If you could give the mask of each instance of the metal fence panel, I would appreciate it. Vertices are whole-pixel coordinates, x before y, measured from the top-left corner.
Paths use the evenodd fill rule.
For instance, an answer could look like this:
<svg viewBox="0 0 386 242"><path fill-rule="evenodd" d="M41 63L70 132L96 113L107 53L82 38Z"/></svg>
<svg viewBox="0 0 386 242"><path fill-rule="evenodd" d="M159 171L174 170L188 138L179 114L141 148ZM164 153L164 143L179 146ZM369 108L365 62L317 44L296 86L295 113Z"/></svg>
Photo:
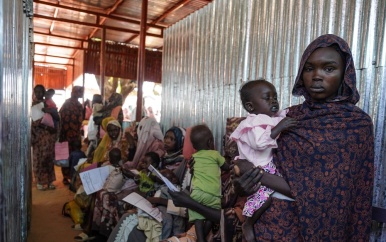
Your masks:
<svg viewBox="0 0 386 242"><path fill-rule="evenodd" d="M0 79L0 115L1 119L0 126L0 217L0 241L26 241L31 202L31 182L30 141L30 132L29 109L31 103L32 81L32 71L31 66L32 50L31 46L32 26L32 0L16 1L4 0L0 0Z"/></svg>

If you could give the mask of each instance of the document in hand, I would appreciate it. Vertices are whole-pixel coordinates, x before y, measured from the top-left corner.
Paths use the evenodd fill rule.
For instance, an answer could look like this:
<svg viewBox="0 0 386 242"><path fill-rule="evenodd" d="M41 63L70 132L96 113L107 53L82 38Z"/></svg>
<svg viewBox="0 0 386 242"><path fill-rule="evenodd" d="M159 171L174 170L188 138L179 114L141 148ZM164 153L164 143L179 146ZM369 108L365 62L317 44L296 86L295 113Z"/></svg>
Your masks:
<svg viewBox="0 0 386 242"><path fill-rule="evenodd" d="M109 175L109 170L108 166L104 166L104 167L97 168L82 172L79 174L86 193L88 195L92 193L96 192L102 189L104 184L106 180Z"/></svg>
<svg viewBox="0 0 386 242"><path fill-rule="evenodd" d="M150 171L155 175L161 179L167 186L171 191L175 191L176 192L181 191L165 177L156 169L151 165L148 167L149 171Z"/></svg>
<svg viewBox="0 0 386 242"><path fill-rule="evenodd" d="M42 118L44 114L44 111L43 113L42 108L44 108L44 103L42 102L39 103L31 107L31 115L32 121L35 121Z"/></svg>
<svg viewBox="0 0 386 242"><path fill-rule="evenodd" d="M123 201L124 201L131 204L144 211L159 222L162 222L162 214L160 210L156 207L153 207L151 203L146 199L137 193L133 192L124 198L123 197Z"/></svg>

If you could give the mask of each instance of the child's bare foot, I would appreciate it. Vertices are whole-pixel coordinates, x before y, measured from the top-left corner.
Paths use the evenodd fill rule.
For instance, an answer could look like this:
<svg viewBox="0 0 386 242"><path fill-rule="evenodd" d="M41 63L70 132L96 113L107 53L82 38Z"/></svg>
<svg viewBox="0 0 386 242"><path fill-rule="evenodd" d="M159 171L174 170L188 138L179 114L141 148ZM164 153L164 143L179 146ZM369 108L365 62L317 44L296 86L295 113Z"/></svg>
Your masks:
<svg viewBox="0 0 386 242"><path fill-rule="evenodd" d="M253 229L253 225L249 223L245 222L242 225L242 231L246 241L249 242L256 242L255 237L255 235Z"/></svg>

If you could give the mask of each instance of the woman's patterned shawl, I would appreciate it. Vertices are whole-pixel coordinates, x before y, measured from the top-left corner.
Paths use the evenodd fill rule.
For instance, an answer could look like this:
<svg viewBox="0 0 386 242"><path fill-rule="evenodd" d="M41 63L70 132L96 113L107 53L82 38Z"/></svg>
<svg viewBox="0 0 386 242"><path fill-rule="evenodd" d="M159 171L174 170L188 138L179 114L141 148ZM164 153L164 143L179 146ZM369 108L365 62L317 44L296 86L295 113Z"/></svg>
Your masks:
<svg viewBox="0 0 386 242"><path fill-rule="evenodd" d="M295 202L274 199L271 206L254 226L258 242L265 239L279 239L285 241L368 241L371 224L372 194L373 188L373 169L374 149L373 126L371 118L359 108L355 106L359 99L359 95L355 85L355 71L352 55L346 41L334 35L323 35L316 39L308 46L303 55L293 91L293 95L303 95L306 100L303 104L291 107L287 116L297 119L300 123L297 127L287 132L283 132L278 140L278 148L274 154L274 163L289 185ZM322 103L313 103L303 85L302 74L304 63L315 49L332 45L338 47L346 62L345 74L340 93L334 100Z"/></svg>
<svg viewBox="0 0 386 242"><path fill-rule="evenodd" d="M162 158L165 153L163 146L163 135L159 124L154 118L148 117L144 117L140 122L137 129L138 139L136 152L132 162L127 163L128 167L132 167L136 168L138 164L145 154L149 152L154 152L158 154Z"/></svg>
<svg viewBox="0 0 386 242"><path fill-rule="evenodd" d="M107 126L109 125L113 125L117 127L121 128L120 124L117 120L112 117L107 117L109 118L104 118L102 122L102 127L105 131L106 133L96 149L93 156L93 163L98 162L104 162L108 160L109 160L109 151L113 148L119 148L121 151L121 158L124 162L125 161L127 160L128 152L128 144L126 140L122 137L122 132L120 132L120 133L116 140L112 140L109 135L107 131Z"/></svg>

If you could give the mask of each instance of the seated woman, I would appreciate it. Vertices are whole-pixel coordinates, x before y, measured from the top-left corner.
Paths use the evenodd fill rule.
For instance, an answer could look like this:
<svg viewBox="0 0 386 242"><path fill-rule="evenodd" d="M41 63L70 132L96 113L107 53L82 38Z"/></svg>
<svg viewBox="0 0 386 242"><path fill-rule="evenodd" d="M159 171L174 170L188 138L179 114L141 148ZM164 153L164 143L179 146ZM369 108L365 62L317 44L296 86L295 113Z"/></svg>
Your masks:
<svg viewBox="0 0 386 242"><path fill-rule="evenodd" d="M186 133L185 129L178 127L173 127L166 131L164 139L164 147L166 151L166 155L162 158L161 167L162 168L166 168L170 170L175 170L180 164L182 162L184 158L182 153L183 149L184 140L185 134Z"/></svg>
<svg viewBox="0 0 386 242"><path fill-rule="evenodd" d="M97 224L93 230L100 229L98 227L105 228L106 233L102 228L101 234L108 234L111 230L103 223L109 224L109 218L113 220L113 215L118 213L118 197L120 194L105 192L102 190L92 195L92 200L91 205L86 213L87 219L85 219L85 224L83 225L84 233L80 234L78 239L83 239L88 237L91 232L93 224ZM107 133L99 144L93 155L92 164L86 162L80 169L80 171L88 166L92 165L96 167L110 164L109 152L114 149L119 149L121 153L121 158L122 162L126 162L127 160L129 149L128 144L125 138L122 134L120 123L112 117L103 118L102 127ZM105 209L103 218L97 214L93 216L95 209L103 210L105 204L109 204L108 209ZM103 221L101 224L95 221Z"/></svg>
<svg viewBox="0 0 386 242"><path fill-rule="evenodd" d="M122 134L121 127L120 123L113 117L103 118L102 127L108 135L104 135L102 140L99 144L94 152L93 157L92 163L97 163L97 162L101 163L108 162L109 158L108 153L113 148L119 148L122 153L122 159L125 163L127 161L128 153L129 149L127 140Z"/></svg>
<svg viewBox="0 0 386 242"><path fill-rule="evenodd" d="M181 188L185 189L190 186L190 179L191 175L188 166L188 159L184 159L183 152L183 148L187 158L190 158L192 151L191 143L184 139L185 131L184 129L177 127L173 127L166 132L164 144L167 154L161 159L161 163L167 160L166 163L172 165L167 168L176 168L172 171L178 179L178 183L181 184ZM115 241L117 237L127 236L129 241L145 241L146 237L142 231L136 229L138 223L137 214L124 214L109 237L109 241ZM184 215L187 209L175 207L171 199L167 196L156 197L148 198L155 206L164 206L166 211L176 214ZM181 231L180 227L185 227L185 224L181 224L178 218L172 218L168 217L167 219L172 219L173 223L168 220L168 227L162 228L163 235L166 237L170 235L172 236ZM183 143L188 144L187 145L183 147ZM165 175L168 172L163 171Z"/></svg>
<svg viewBox="0 0 386 242"><path fill-rule="evenodd" d="M164 137L157 121L154 118L146 117L139 122L137 129L137 142L136 151L133 160L129 160L125 165L126 168L137 168L138 164L145 154L149 152L153 152L158 153L159 157L163 157L165 153L163 142Z"/></svg>

